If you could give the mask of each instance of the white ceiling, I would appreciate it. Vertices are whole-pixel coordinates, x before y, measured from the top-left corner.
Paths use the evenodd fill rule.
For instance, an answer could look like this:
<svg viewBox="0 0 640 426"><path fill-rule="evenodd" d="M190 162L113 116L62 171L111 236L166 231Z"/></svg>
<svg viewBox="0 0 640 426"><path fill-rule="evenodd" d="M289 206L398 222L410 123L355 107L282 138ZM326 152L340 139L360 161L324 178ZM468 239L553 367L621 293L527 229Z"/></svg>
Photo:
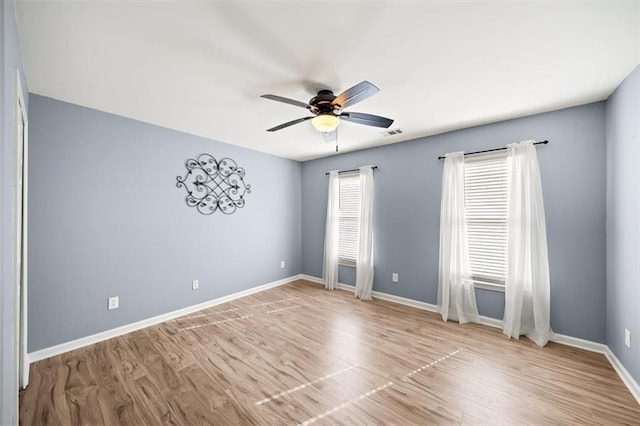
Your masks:
<svg viewBox="0 0 640 426"><path fill-rule="evenodd" d="M347 109L395 118L393 128L400 127L405 132L401 136L382 137L381 129L343 122L339 128L340 151L345 152L606 99L640 61L640 2L409 2L328 2L306 1L270 2L172 1L42 1L18 0L19 30L29 88L34 93L292 159L305 160L334 154L335 147L327 143L307 122L271 134L264 130L280 123L308 115L304 109L259 98L260 94L271 93L307 102L319 88L332 88L336 94L365 79L380 87L380 93Z"/></svg>

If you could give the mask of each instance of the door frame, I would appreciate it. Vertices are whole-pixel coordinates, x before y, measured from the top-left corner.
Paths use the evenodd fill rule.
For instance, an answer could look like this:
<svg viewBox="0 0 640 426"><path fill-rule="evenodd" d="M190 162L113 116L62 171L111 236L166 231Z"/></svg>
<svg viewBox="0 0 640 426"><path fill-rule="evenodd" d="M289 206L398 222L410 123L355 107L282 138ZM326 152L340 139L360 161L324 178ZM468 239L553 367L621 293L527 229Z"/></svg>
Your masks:
<svg viewBox="0 0 640 426"><path fill-rule="evenodd" d="M29 379L29 363L27 351L27 264L28 200L28 118L22 90L21 72L16 68L16 97L14 107L14 135L13 139L14 151L14 171L16 190L14 197L14 242L16 250L19 242L20 267L17 271L18 252L14 264L16 271L14 286L16 293L16 300L15 304L16 310L16 341L15 345L18 381L19 390L27 387ZM19 137L19 127L22 121L22 138ZM18 185L19 174L21 174L22 186ZM16 205L21 198L21 206Z"/></svg>

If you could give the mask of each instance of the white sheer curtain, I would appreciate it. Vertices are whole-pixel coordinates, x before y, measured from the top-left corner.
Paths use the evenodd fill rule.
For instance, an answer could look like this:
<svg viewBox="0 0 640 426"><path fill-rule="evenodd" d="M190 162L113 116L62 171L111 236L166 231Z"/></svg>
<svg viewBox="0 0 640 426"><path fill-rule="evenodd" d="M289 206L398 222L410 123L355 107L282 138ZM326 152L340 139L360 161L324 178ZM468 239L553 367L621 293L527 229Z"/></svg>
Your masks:
<svg viewBox="0 0 640 426"><path fill-rule="evenodd" d="M372 166L364 166L360 168L360 207L359 230L359 240L356 271L356 276L355 295L362 300L371 300L374 270L373 223L374 184L373 175L373 170Z"/></svg>
<svg viewBox="0 0 640 426"><path fill-rule="evenodd" d="M328 195L325 234L323 268L323 280L326 288L330 290L337 288L338 276L339 231L339 227L338 223L339 217L339 179L337 171L330 171L329 178Z"/></svg>
<svg viewBox="0 0 640 426"><path fill-rule="evenodd" d="M461 323L472 322L479 322L479 318L471 272L467 242L465 218L464 169L464 153L460 152L446 153L443 174L440 231L440 248L438 294L438 306L444 321L450 319Z"/></svg>
<svg viewBox="0 0 640 426"><path fill-rule="evenodd" d="M536 151L533 141L525 141L520 143L508 145L508 183L509 203L507 224L508 236L507 273L505 287L505 312L503 322L503 333L512 338L517 338L521 335L525 335L542 347L548 342L550 335L550 284L544 208L540 174Z"/></svg>

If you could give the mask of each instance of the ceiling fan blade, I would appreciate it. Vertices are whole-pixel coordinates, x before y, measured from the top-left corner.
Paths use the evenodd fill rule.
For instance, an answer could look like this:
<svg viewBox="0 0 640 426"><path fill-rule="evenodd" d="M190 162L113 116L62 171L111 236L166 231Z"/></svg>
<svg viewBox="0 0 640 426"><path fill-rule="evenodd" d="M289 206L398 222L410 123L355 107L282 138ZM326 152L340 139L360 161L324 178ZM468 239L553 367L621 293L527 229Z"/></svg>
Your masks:
<svg viewBox="0 0 640 426"><path fill-rule="evenodd" d="M267 131L272 132L277 131L282 129L302 122L313 118L313 116L309 116L311 117L307 117L301 118L284 123L269 129L267 129Z"/></svg>
<svg viewBox="0 0 640 426"><path fill-rule="evenodd" d="M392 119L370 114L354 112L345 112L340 115L340 119L351 122L364 125L386 128L390 127L394 120Z"/></svg>
<svg viewBox="0 0 640 426"><path fill-rule="evenodd" d="M327 143L335 142L337 139L337 129L331 132L325 132L321 133L323 134L324 141Z"/></svg>
<svg viewBox="0 0 640 426"><path fill-rule="evenodd" d="M346 90L335 98L331 105L335 105L337 104L344 108L359 102L371 96L379 91L379 88L367 81L363 81Z"/></svg>
<svg viewBox="0 0 640 426"><path fill-rule="evenodd" d="M264 94L266 95L261 95L262 98L268 99L276 101L281 102L300 107L310 109L311 107L307 104L303 102L271 94Z"/></svg>

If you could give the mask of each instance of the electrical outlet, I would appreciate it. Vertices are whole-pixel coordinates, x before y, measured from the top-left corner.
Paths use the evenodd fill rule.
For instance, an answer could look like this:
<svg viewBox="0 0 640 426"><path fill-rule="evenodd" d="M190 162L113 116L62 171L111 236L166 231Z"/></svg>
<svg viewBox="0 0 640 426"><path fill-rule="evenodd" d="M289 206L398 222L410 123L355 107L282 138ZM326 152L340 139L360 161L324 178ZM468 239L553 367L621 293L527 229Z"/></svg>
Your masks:
<svg viewBox="0 0 640 426"><path fill-rule="evenodd" d="M392 282L396 283L400 282L399 281L398 273L392 273Z"/></svg>
<svg viewBox="0 0 640 426"><path fill-rule="evenodd" d="M625 328L625 345L629 348L631 348L631 334L630 330Z"/></svg>
<svg viewBox="0 0 640 426"><path fill-rule="evenodd" d="M108 310L111 310L119 308L119 297L117 296L113 297L109 297L108 300Z"/></svg>
<svg viewBox="0 0 640 426"><path fill-rule="evenodd" d="M283 268L285 268L285 262L283 259L280 263L280 267Z"/></svg>
<svg viewBox="0 0 640 426"><path fill-rule="evenodd" d="M199 287L199 280L193 280L192 283L192 288L193 290L197 290Z"/></svg>

